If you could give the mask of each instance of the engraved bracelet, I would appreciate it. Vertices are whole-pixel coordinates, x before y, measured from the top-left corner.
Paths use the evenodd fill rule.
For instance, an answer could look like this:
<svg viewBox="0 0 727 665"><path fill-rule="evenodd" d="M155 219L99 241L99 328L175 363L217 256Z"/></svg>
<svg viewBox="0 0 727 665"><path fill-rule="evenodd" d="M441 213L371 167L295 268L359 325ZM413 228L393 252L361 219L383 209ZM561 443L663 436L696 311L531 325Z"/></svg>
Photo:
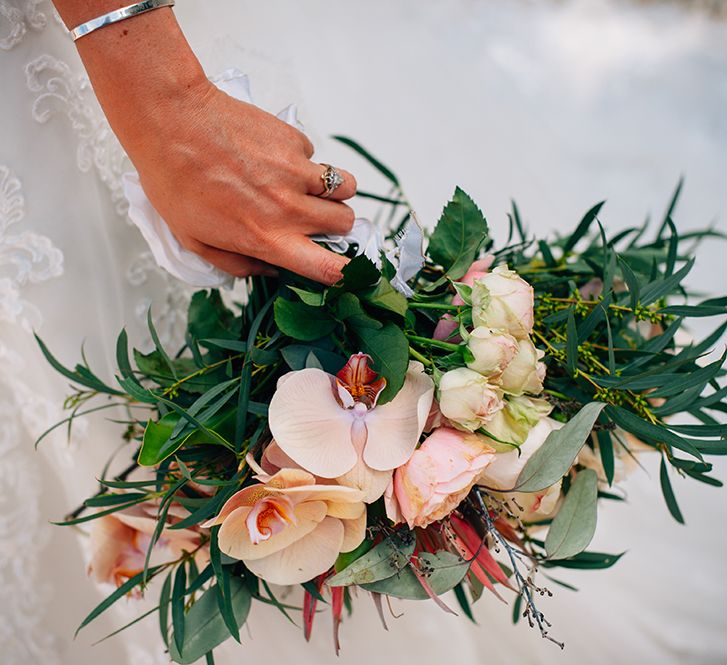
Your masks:
<svg viewBox="0 0 727 665"><path fill-rule="evenodd" d="M90 20L79 25L70 31L70 33L74 41L100 28L149 11L163 7L170 7L175 4L174 0L143 0L143 1L132 4L110 12Z"/></svg>

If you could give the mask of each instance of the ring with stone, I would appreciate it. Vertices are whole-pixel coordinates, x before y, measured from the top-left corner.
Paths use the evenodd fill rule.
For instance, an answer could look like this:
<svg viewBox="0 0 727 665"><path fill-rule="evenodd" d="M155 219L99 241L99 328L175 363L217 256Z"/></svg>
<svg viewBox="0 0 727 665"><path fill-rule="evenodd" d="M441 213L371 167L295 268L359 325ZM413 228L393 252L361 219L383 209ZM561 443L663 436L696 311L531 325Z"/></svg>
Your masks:
<svg viewBox="0 0 727 665"><path fill-rule="evenodd" d="M343 184L344 179L340 172L336 168L329 164L322 163L321 165L326 169L321 176L324 186L324 192L319 195L322 198L329 198L335 191L339 187Z"/></svg>

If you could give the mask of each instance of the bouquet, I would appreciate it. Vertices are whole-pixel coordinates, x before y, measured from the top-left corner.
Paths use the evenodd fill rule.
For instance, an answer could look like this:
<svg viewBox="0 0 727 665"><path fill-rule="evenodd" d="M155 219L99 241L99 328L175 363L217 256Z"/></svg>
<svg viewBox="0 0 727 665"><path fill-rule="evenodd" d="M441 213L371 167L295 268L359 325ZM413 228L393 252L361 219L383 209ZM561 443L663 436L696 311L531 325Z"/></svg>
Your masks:
<svg viewBox="0 0 727 665"><path fill-rule="evenodd" d="M153 593L163 640L174 662L213 661L213 649L230 637L237 639L254 601L274 605L287 619L298 612L307 639L321 610L332 613L336 652L340 625L356 598L371 596L386 628L387 599L426 600L473 619L472 605L488 593L511 605L515 622L521 617L559 646L539 605L553 569L605 569L615 564L622 554L590 551L599 501L623 500L617 486L645 453L661 457L660 481L667 508L678 522L684 521L669 479L676 474L719 487L707 457L727 453L726 426L718 420L727 410L727 389L719 386L724 357L705 361L727 327L724 323L703 341L684 334L686 319L727 314L727 297L694 301L684 287L698 241L717 232L679 234L671 218L679 190L651 239L646 226L608 236L598 220L602 202L590 209L571 233L544 240L529 236L513 203L508 239L498 246L475 202L458 187L428 238L415 219L396 176L356 143L342 139L379 169L391 184L386 195L360 193L382 205L379 224L358 219L350 236L318 239L351 259L338 283L327 288L291 273L249 279L243 303L210 289L194 293L189 308L184 348L174 352L161 346L150 314L148 323L154 351L129 353L126 332L118 335L116 385L103 381L84 363L66 369L39 339L45 358L75 385L66 422L92 410L124 407L124 447L132 462L119 473L103 472L98 492L62 522L67 525L91 524L91 574L117 588L82 621L81 629L124 596ZM106 399L100 406L85 408L93 398ZM280 588L301 587L298 596Z"/></svg>

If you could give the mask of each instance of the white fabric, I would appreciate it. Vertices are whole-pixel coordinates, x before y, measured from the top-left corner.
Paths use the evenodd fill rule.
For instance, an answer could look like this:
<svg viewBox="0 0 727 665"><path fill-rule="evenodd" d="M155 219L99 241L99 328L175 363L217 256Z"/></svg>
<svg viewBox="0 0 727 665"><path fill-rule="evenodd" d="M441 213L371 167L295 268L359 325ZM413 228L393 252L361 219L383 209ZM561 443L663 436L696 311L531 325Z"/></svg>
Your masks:
<svg viewBox="0 0 727 665"><path fill-rule="evenodd" d="M457 182L480 203L498 240L505 240L510 196L515 196L526 220L541 233L574 223L595 200L610 198L601 218L613 229L639 223L648 209L659 215L680 172L688 179L675 219L684 229L727 218L724 177L727 167L726 25L680 8L587 0L531 3L455 0L442 3L328 0L219 0L178 2L176 13L208 73L234 65L250 75L262 107L276 109L294 99L318 150L316 159L349 168L367 190L385 191L386 183L349 151L324 137L335 132L353 136L396 169L424 225L430 227ZM83 537L49 525L95 488L93 478L119 439L119 426L97 417L77 424L70 445L61 430L34 453L31 440L59 417L68 382L48 369L28 331L36 329L65 363L77 361L84 338L90 364L111 380L115 337L124 324L137 344L145 343L144 318L151 302L161 337L172 348L178 343L189 289L158 268L139 233L127 222L121 175L131 169L98 110L72 45L44 0L0 0L0 480L0 659L4 665L145 665L165 662L152 619L92 649L89 644L141 611L131 600L72 641L74 627L102 595L84 578ZM629 504L603 504L594 548L628 554L610 571L556 574L582 589L576 594L551 585L557 596L541 601L556 636L567 643L563 654L524 625L510 626L510 608L487 596L476 608L479 626L444 614L432 603L393 603L405 615L383 633L370 600L362 595L342 628L342 658L333 657L329 614L318 616L311 645L274 608L255 606L242 647L230 643L216 662L366 663L379 662L638 665L645 663L713 665L727 660L727 615L723 612L726 492L675 477L674 485L689 526L676 526L663 507L655 464L626 483ZM710 294L726 289L721 245L706 244L691 283ZM715 475L727 480L726 461L717 459ZM717 322L698 320L693 327L702 334ZM356 212L369 215L371 206L361 203Z"/></svg>

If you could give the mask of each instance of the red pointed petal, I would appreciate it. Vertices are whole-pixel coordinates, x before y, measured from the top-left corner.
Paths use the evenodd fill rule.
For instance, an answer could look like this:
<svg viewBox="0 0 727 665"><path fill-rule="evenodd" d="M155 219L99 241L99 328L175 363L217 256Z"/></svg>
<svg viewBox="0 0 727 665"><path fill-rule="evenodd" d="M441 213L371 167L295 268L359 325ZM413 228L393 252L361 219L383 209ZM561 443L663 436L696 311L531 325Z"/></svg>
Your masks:
<svg viewBox="0 0 727 665"><path fill-rule="evenodd" d="M304 595L303 610L304 634L306 641L309 641L311 636L313 624L313 620L315 616L315 611L317 603L317 598L313 596L310 592L306 591Z"/></svg>
<svg viewBox="0 0 727 665"><path fill-rule="evenodd" d="M415 564L411 563L410 566L420 584L427 594L441 609L450 614L457 616L457 613L447 606L437 594L433 590L424 576L420 573Z"/></svg>
<svg viewBox="0 0 727 665"><path fill-rule="evenodd" d="M342 619L342 615L344 596L344 587L333 587L331 590L331 599L333 622L333 632L335 653L338 656L340 652L339 630Z"/></svg>
<svg viewBox="0 0 727 665"><path fill-rule="evenodd" d="M492 556L480 537L471 525L466 522L455 515L452 515L450 520L453 527L458 536L463 540L466 545L474 554L478 562L494 579L508 588L514 590L504 572L497 562Z"/></svg>
<svg viewBox="0 0 727 665"><path fill-rule="evenodd" d="M382 598L382 594L374 592L370 592L373 600L382 623L384 629L388 632L388 627L386 623L385 616L383 609Z"/></svg>
<svg viewBox="0 0 727 665"><path fill-rule="evenodd" d="M501 517L499 517L495 520L494 525L498 531L502 536L522 549L523 547L523 543L511 525L506 520Z"/></svg>

